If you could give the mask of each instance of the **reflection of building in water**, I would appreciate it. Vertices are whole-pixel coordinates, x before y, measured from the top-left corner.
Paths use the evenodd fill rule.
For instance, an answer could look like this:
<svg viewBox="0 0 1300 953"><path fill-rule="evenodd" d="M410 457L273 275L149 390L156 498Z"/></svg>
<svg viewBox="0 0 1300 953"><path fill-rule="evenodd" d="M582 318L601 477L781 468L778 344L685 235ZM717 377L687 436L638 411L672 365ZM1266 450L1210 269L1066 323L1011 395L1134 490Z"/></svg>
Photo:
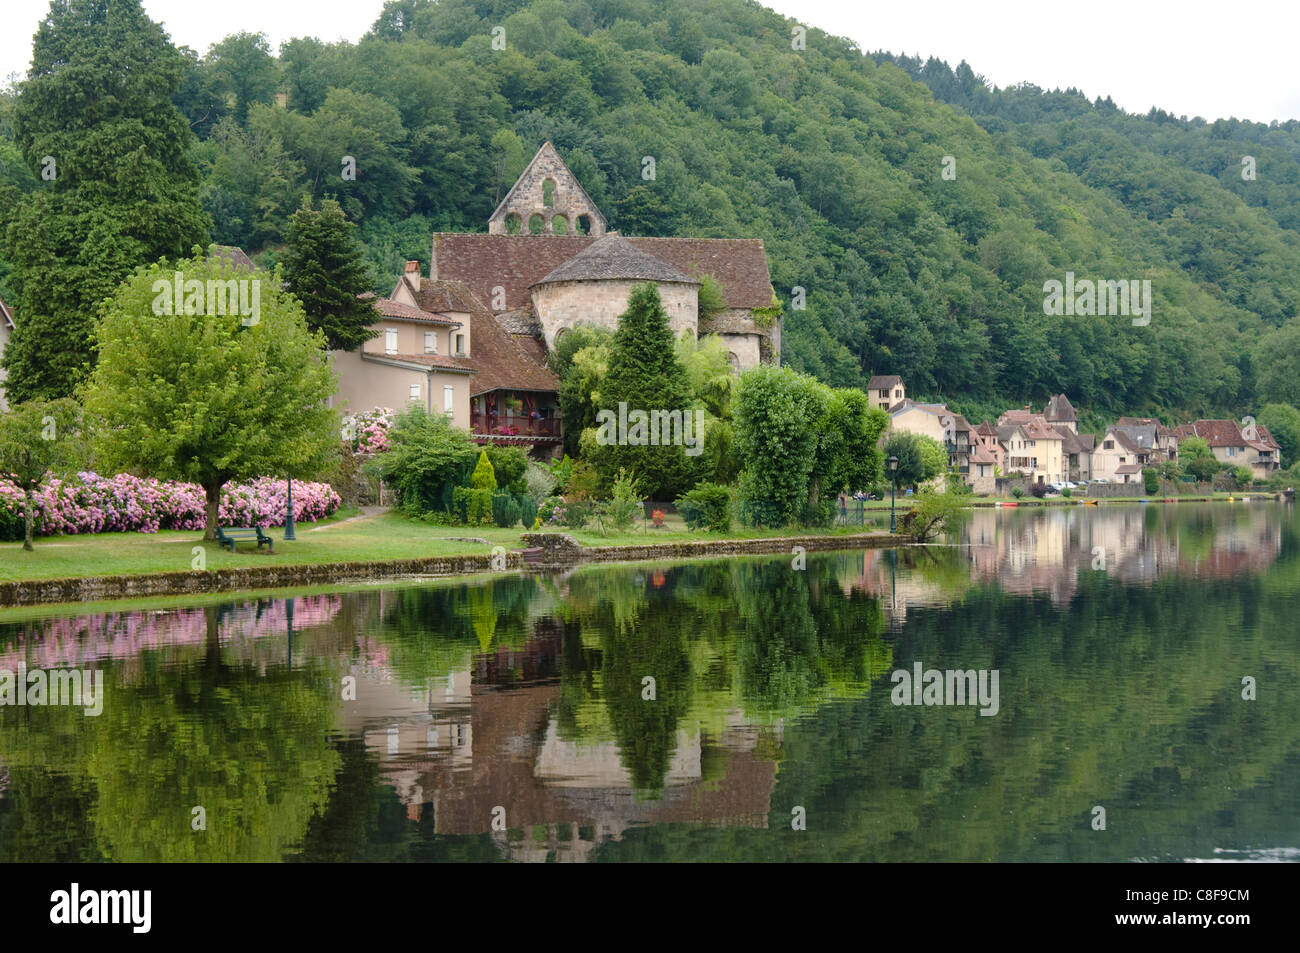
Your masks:
<svg viewBox="0 0 1300 953"><path fill-rule="evenodd" d="M1202 577L1228 577L1261 570L1272 564L1281 550L1282 524L1268 503L1249 510L1220 508L1193 513L1188 506L1157 508L1129 505L1101 508L975 509L964 526L957 551L969 565L969 581L993 584L1011 594L1047 594L1057 606L1069 603L1077 593L1080 573L1104 571L1109 578L1128 584L1148 584L1170 572ZM857 573L840 577L846 593L857 588L879 598L888 618L896 625L905 619L908 607L946 606L961 598L965 588L954 579L956 565L940 563L928 550L872 550L855 556Z"/></svg>
<svg viewBox="0 0 1300 953"><path fill-rule="evenodd" d="M362 736L414 821L432 810L435 833L449 835L492 833L493 808L503 808L510 835L495 834L508 856L520 860L585 860L598 845L634 827L665 822L713 823L730 826L767 827L777 764L760 755L771 732L749 727L739 718L729 719L718 738L692 724L680 724L660 796L652 799L634 789L618 745L611 740L587 744L562 737L554 713L561 698L559 626L541 621L523 648L503 649L476 657L472 666L415 691L400 685L385 665L357 666L357 702L344 703L345 731Z"/></svg>

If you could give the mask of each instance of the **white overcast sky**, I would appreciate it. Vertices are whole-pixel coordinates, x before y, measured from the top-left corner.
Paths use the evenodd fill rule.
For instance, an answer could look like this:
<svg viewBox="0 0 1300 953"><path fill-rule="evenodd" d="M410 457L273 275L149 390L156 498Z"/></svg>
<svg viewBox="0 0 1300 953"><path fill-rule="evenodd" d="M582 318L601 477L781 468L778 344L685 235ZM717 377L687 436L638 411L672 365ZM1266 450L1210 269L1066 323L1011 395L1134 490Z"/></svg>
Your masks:
<svg viewBox="0 0 1300 953"><path fill-rule="evenodd" d="M765 0L770 7L833 34L850 37L864 49L937 56L955 67L963 58L999 87L1027 80L1045 88L1076 86L1092 98L1109 95L1126 111L1145 112L1154 104L1177 115L1243 118L1264 121L1300 118L1300 77L1294 53L1300 6L1295 0L983 0ZM380 0L227 0L213 5L187 0L143 0L149 16L164 23L174 42L202 51L227 34L244 30L266 32L275 46L291 36L313 35L325 40L356 39L369 28L383 5ZM48 0L0 0L0 79L29 67L31 36L49 8Z"/></svg>

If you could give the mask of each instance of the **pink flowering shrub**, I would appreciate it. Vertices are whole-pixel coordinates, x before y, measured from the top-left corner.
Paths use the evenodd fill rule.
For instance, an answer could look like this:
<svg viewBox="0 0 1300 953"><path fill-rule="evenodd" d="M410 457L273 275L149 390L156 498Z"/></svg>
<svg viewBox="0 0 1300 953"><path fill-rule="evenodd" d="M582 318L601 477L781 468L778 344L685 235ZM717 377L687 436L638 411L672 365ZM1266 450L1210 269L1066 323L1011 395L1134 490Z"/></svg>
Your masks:
<svg viewBox="0 0 1300 953"><path fill-rule="evenodd" d="M50 480L35 495L35 533L42 536L112 532L156 532L162 529L198 530L205 526L205 494L197 484L142 479L123 473L110 478L84 471L73 481ZM287 505L286 481L260 477L250 483L226 485L219 508L219 523L224 526L283 526ZM339 496L328 483L294 483L294 521L314 522L334 513L342 505ZM24 500L22 491L10 481L0 480L0 538L21 538Z"/></svg>
<svg viewBox="0 0 1300 953"><path fill-rule="evenodd" d="M393 409L376 407L374 410L350 416L344 419L344 436L352 451L359 454L373 454L386 452L390 446L388 436L395 415Z"/></svg>

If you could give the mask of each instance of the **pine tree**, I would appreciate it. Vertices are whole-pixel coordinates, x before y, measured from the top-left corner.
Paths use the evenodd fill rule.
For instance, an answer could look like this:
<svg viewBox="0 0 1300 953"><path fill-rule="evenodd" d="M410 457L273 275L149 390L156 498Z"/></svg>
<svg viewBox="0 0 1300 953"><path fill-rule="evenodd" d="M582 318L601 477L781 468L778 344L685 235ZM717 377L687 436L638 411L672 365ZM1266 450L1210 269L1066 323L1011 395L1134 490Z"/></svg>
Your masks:
<svg viewBox="0 0 1300 953"><path fill-rule="evenodd" d="M348 221L338 203L329 199L323 200L319 212L313 209L310 198L306 198L291 219L287 231L289 246L283 262L287 288L302 301L310 328L322 331L333 350L353 350L377 334L371 327L379 318L370 301L357 297L370 289L371 279L364 257L364 250L352 235L356 225Z"/></svg>
<svg viewBox="0 0 1300 953"><path fill-rule="evenodd" d="M673 335L655 283L644 283L633 288L626 311L619 317L619 327L613 338L608 372L600 387L600 409L618 416L620 402L626 402L628 412L679 411L685 418L693 404L687 375L676 355ZM597 445L592 457L600 473L602 486L607 488L622 467L635 476L642 490L652 499L670 499L694 485L701 456L687 456L684 445Z"/></svg>
<svg viewBox="0 0 1300 953"><path fill-rule="evenodd" d="M28 168L41 179L39 187L25 196L7 222L0 253L14 268L7 282L16 292L17 327L3 355L10 401L67 396L94 360L91 341L97 308L133 269L165 256L179 258L206 241L211 224L198 199L198 173L185 154L194 136L171 100L185 69L184 57L171 45L161 26L146 17L139 0L70 0L52 5L34 38L30 76L21 86L14 111L15 141Z"/></svg>

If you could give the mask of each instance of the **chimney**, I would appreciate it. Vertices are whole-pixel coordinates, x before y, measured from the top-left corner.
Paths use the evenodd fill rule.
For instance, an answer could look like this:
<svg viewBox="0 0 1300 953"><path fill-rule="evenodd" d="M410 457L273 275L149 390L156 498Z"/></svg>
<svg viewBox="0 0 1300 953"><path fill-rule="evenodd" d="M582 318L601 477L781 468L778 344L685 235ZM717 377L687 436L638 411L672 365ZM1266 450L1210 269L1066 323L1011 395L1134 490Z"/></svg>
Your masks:
<svg viewBox="0 0 1300 953"><path fill-rule="evenodd" d="M418 277L419 273L419 264L418 260L414 260L405 262L405 274L410 275L414 275Z"/></svg>

